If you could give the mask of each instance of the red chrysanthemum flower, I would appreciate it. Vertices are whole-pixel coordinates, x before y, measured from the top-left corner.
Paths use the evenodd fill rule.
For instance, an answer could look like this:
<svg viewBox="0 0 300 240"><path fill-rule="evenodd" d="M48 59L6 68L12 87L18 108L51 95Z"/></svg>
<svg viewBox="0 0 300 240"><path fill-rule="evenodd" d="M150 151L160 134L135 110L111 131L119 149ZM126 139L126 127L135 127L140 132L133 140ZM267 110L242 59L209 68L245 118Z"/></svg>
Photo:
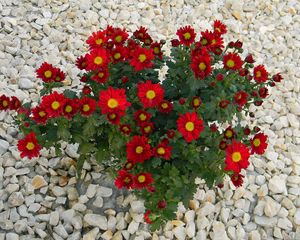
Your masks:
<svg viewBox="0 0 300 240"><path fill-rule="evenodd" d="M196 43L197 47L201 46L206 47L208 47L210 44L211 40L213 37L214 33L210 31L206 30L207 31L201 32L201 37L199 42Z"/></svg>
<svg viewBox="0 0 300 240"><path fill-rule="evenodd" d="M266 98L268 95L268 89L265 87L261 87L258 92L260 97L262 98Z"/></svg>
<svg viewBox="0 0 300 240"><path fill-rule="evenodd" d="M170 160L172 148L172 146L169 146L163 143L162 143L158 145L157 146L157 147L153 149L153 153L155 157L162 158L166 160Z"/></svg>
<svg viewBox="0 0 300 240"><path fill-rule="evenodd" d="M122 189L124 187L128 189L132 188L133 184L133 175L129 173L125 170L124 171L123 169L118 171L118 175L114 183L115 183L115 185L118 189Z"/></svg>
<svg viewBox="0 0 300 240"><path fill-rule="evenodd" d="M280 73L278 73L274 75L273 76L272 78L274 82L280 82L284 79L283 78Z"/></svg>
<svg viewBox="0 0 300 240"><path fill-rule="evenodd" d="M114 32L111 37L112 40L115 45L121 45L127 40L128 36L128 34L125 29L116 28L115 27Z"/></svg>
<svg viewBox="0 0 300 240"><path fill-rule="evenodd" d="M211 61L210 56L205 48L204 48L198 53L197 54L199 55L194 54L192 57L191 61L191 65L190 65L196 77L198 77L201 79L203 79L211 73L212 69L211 65Z"/></svg>
<svg viewBox="0 0 300 240"><path fill-rule="evenodd" d="M151 174L146 172L141 172L143 173L140 173L135 176L134 177L134 188L139 189L146 188L151 185L154 181Z"/></svg>
<svg viewBox="0 0 300 240"><path fill-rule="evenodd" d="M222 21L216 20L215 19L213 27L215 32L216 33L222 35L226 33L227 32L226 25L221 22Z"/></svg>
<svg viewBox="0 0 300 240"><path fill-rule="evenodd" d="M264 153L268 145L267 142L267 136L262 133L259 133L255 135L251 141L251 151L252 155L254 153L260 154L260 155Z"/></svg>
<svg viewBox="0 0 300 240"><path fill-rule="evenodd" d="M230 139L234 138L234 137L236 134L232 128L231 126L230 126L226 128L224 132L224 136L226 139Z"/></svg>
<svg viewBox="0 0 300 240"><path fill-rule="evenodd" d="M106 116L107 119L110 123L118 125L120 122L121 118L119 114L115 113L108 113Z"/></svg>
<svg viewBox="0 0 300 240"><path fill-rule="evenodd" d="M241 187L243 184L243 180L244 176L239 173L235 173L231 176L231 180L234 186L237 187Z"/></svg>
<svg viewBox="0 0 300 240"><path fill-rule="evenodd" d="M229 53L223 57L223 60L224 68L230 70L238 70L242 67L243 63L239 55L234 53Z"/></svg>
<svg viewBox="0 0 300 240"><path fill-rule="evenodd" d="M8 110L10 107L10 98L4 95L1 95L0 98L0 110Z"/></svg>
<svg viewBox="0 0 300 240"><path fill-rule="evenodd" d="M90 49L101 48L107 42L106 31L96 31L98 32L93 32L91 36L86 40L86 43L89 45Z"/></svg>
<svg viewBox="0 0 300 240"><path fill-rule="evenodd" d="M144 39L143 38L143 42L146 46L150 46L152 44L153 40L149 34L147 33L146 32Z"/></svg>
<svg viewBox="0 0 300 240"><path fill-rule="evenodd" d="M194 109L195 109L199 108L202 103L201 99L199 97L195 96L196 97L193 97L191 104Z"/></svg>
<svg viewBox="0 0 300 240"><path fill-rule="evenodd" d="M14 96L12 96L10 100L10 107L9 105L10 110L18 110L20 108L21 104L20 100L16 97ZM0 98L1 99L1 96ZM1 100L0 101L1 103Z"/></svg>
<svg viewBox="0 0 300 240"><path fill-rule="evenodd" d="M147 68L151 68L153 65L152 61L154 58L153 50L151 49L148 50L148 49L140 47L138 47L130 54L132 54L132 58L130 62L130 65L133 66L135 71L139 71L144 69Z"/></svg>
<svg viewBox="0 0 300 240"><path fill-rule="evenodd" d="M106 34L106 36L111 37L113 35L115 28L113 26L109 25L108 24L105 30Z"/></svg>
<svg viewBox="0 0 300 240"><path fill-rule="evenodd" d="M125 89L117 89L111 87L111 86L106 90L101 90L99 94L99 100L98 104L101 110L102 114L113 113L117 113L121 116L124 116L125 112L125 111L131 104L126 100L126 96Z"/></svg>
<svg viewBox="0 0 300 240"><path fill-rule="evenodd" d="M161 47L161 43L157 42L155 42L151 44L150 47L153 51L153 54L160 59L162 59L163 53L161 49L162 45Z"/></svg>
<svg viewBox="0 0 300 240"><path fill-rule="evenodd" d="M46 124L46 123L48 119L48 115L45 109L39 106L36 107L31 110L32 114L32 117L37 124Z"/></svg>
<svg viewBox="0 0 300 240"><path fill-rule="evenodd" d="M41 146L39 145L34 132L31 132L18 142L18 150L19 150L21 154L20 155L22 158L27 157L30 159L34 158L39 156L39 153L41 149Z"/></svg>
<svg viewBox="0 0 300 240"><path fill-rule="evenodd" d="M166 114L170 113L173 109L173 104L170 102L166 100L163 100L163 102L162 100L158 106L159 111L162 113Z"/></svg>
<svg viewBox="0 0 300 240"><path fill-rule="evenodd" d="M63 116L64 116L69 119L71 119L78 111L79 106L78 104L78 100L76 99L71 99L67 98L66 101L66 102L63 109Z"/></svg>
<svg viewBox="0 0 300 240"><path fill-rule="evenodd" d="M136 163L139 162L143 162L146 160L150 159L152 155L151 152L151 148L148 142L148 138L147 138L144 136L135 136L126 144L127 160L130 162Z"/></svg>
<svg viewBox="0 0 300 240"><path fill-rule="evenodd" d="M219 107L224 109L227 108L230 103L230 101L225 99L223 101L222 99L219 103Z"/></svg>
<svg viewBox="0 0 300 240"><path fill-rule="evenodd" d="M88 116L92 115L95 110L96 110L96 106L97 104L95 100L91 98L87 97L83 97L83 98L79 100L79 104L80 108L79 106L80 111L83 116Z"/></svg>
<svg viewBox="0 0 300 240"><path fill-rule="evenodd" d="M58 117L62 115L63 110L66 100L65 96L62 94L60 94L55 91L55 92L49 95L43 96L41 104L41 107L44 108L49 116L50 117Z"/></svg>
<svg viewBox="0 0 300 240"><path fill-rule="evenodd" d="M237 142L233 140L232 144L230 144L227 146L226 153L226 157L225 162L226 166L225 169L226 171L231 170L237 173L238 173L242 170L240 169L246 169L249 165L249 160L248 160L250 155L249 150L243 143Z"/></svg>
<svg viewBox="0 0 300 240"><path fill-rule="evenodd" d="M163 100L164 96L164 90L160 84L154 84L149 80L147 80L146 83L139 83L138 86L138 96L141 103L143 104L144 108L153 108L156 106Z"/></svg>
<svg viewBox="0 0 300 240"><path fill-rule="evenodd" d="M151 117L151 114L144 110L139 110L134 113L134 117L137 122L140 125L141 124L149 121Z"/></svg>
<svg viewBox="0 0 300 240"><path fill-rule="evenodd" d="M99 69L98 69L92 77L91 79L96 82L101 83L106 83L108 79L109 75L109 72L107 68L101 68Z"/></svg>
<svg viewBox="0 0 300 240"><path fill-rule="evenodd" d="M178 29L176 33L177 36L179 37L180 43L186 46L190 46L194 41L196 37L196 34L193 28L189 25Z"/></svg>
<svg viewBox="0 0 300 240"><path fill-rule="evenodd" d="M50 82L54 80L55 73L55 69L52 64L50 64L46 62L45 62L36 70L37 76L37 77L41 79L45 82Z"/></svg>
<svg viewBox="0 0 300 240"><path fill-rule="evenodd" d="M86 55L84 56L79 56L76 60L76 66L79 68L77 69L84 70L85 70L87 66L87 60Z"/></svg>
<svg viewBox="0 0 300 240"><path fill-rule="evenodd" d="M236 92L234 97L235 103L239 105L240 106L244 106L247 102L248 94L244 91L238 91L240 92Z"/></svg>
<svg viewBox="0 0 300 240"><path fill-rule="evenodd" d="M153 222L150 218L151 211L149 210L147 210L144 214L144 221L148 224L152 224Z"/></svg>
<svg viewBox="0 0 300 240"><path fill-rule="evenodd" d="M134 163L130 162L126 162L126 163L123 168L124 170L129 171L133 169L135 165Z"/></svg>
<svg viewBox="0 0 300 240"><path fill-rule="evenodd" d="M259 65L255 67L253 71L254 72L253 75L255 81L259 83L266 82L268 79L268 73L265 68L264 65Z"/></svg>
<svg viewBox="0 0 300 240"><path fill-rule="evenodd" d="M141 26L140 28L133 33L133 36L137 39L141 41L144 41L145 38L148 33L147 34L147 29L145 27Z"/></svg>
<svg viewBox="0 0 300 240"><path fill-rule="evenodd" d="M128 124L123 124L119 126L119 129L123 134L127 135L131 135L130 134L132 131L131 126Z"/></svg>
<svg viewBox="0 0 300 240"><path fill-rule="evenodd" d="M126 48L122 46L116 46L116 48L115 48L110 52L112 61L114 62L112 63L115 63L126 60L127 58L127 48Z"/></svg>
<svg viewBox="0 0 300 240"><path fill-rule="evenodd" d="M154 126L155 125L151 122L145 122L140 124L140 129L142 134L147 136L148 135L153 132Z"/></svg>
<svg viewBox="0 0 300 240"><path fill-rule="evenodd" d="M53 80L56 82L61 82L65 80L65 73L60 70L59 68L55 68Z"/></svg>
<svg viewBox="0 0 300 240"><path fill-rule="evenodd" d="M182 135L187 142L190 142L199 138L200 134L204 129L203 120L198 117L197 113L193 112L191 113L187 112L186 114L180 114L180 116L178 120L177 121L178 130Z"/></svg>
<svg viewBox="0 0 300 240"><path fill-rule="evenodd" d="M88 54L86 56L87 61L87 65L86 70L90 70L94 71L95 70L99 70L100 68L104 68L107 66L108 62L108 55L106 50L102 48L98 48L100 49L95 49L93 50Z"/></svg>

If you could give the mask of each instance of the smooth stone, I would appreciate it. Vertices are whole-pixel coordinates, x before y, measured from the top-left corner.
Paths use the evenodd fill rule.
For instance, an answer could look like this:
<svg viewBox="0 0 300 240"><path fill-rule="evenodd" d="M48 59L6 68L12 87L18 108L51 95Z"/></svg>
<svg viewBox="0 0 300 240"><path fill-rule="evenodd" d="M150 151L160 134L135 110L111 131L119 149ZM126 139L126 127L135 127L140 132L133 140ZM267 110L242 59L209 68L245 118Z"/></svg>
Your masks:
<svg viewBox="0 0 300 240"><path fill-rule="evenodd" d="M0 139L0 156L6 152L8 150L9 144L8 142L2 139Z"/></svg>
<svg viewBox="0 0 300 240"><path fill-rule="evenodd" d="M15 207L19 206L23 204L25 200L22 193L20 192L15 192L11 194L8 199L8 206L11 207Z"/></svg>
<svg viewBox="0 0 300 240"><path fill-rule="evenodd" d="M33 177L35 178L33 178L31 183L34 189L39 189L43 187L48 185L48 184L44 178L43 176L37 175L35 176Z"/></svg>
<svg viewBox="0 0 300 240"><path fill-rule="evenodd" d="M87 214L84 216L84 220L88 225L98 227L103 230L107 230L107 221L106 217L101 215L95 214Z"/></svg>

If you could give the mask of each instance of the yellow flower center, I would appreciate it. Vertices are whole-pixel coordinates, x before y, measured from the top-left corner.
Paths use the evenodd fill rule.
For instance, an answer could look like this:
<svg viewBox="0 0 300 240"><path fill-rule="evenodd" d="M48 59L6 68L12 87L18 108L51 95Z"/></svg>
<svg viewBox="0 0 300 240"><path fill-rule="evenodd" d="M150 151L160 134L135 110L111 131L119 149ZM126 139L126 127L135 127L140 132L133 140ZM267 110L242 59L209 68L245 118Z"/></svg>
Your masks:
<svg viewBox="0 0 300 240"><path fill-rule="evenodd" d="M114 119L116 118L116 114L113 113L109 115L109 118L113 120Z"/></svg>
<svg viewBox="0 0 300 240"><path fill-rule="evenodd" d="M163 109L167 109L168 108L168 104L166 103L162 103L161 106Z"/></svg>
<svg viewBox="0 0 300 240"><path fill-rule="evenodd" d="M33 150L35 147L34 143L30 142L28 142L26 146L27 149L29 150Z"/></svg>
<svg viewBox="0 0 300 240"><path fill-rule="evenodd" d="M194 126L195 127L193 122L190 121L186 123L185 126L186 130L190 132L194 130Z"/></svg>
<svg viewBox="0 0 300 240"><path fill-rule="evenodd" d="M159 54L160 53L160 49L158 47L154 47L153 51L154 51L155 54Z"/></svg>
<svg viewBox="0 0 300 240"><path fill-rule="evenodd" d="M231 60L228 60L226 64L228 66L226 67L233 68L235 66L235 62L234 61L230 59Z"/></svg>
<svg viewBox="0 0 300 240"><path fill-rule="evenodd" d="M257 71L255 75L257 76L255 77L261 77L261 71Z"/></svg>
<svg viewBox="0 0 300 240"><path fill-rule="evenodd" d="M84 112L88 112L90 110L90 106L88 104L84 104L82 109Z"/></svg>
<svg viewBox="0 0 300 240"><path fill-rule="evenodd" d="M57 110L60 106L60 103L58 101L54 101L53 103L52 101L51 107L53 110Z"/></svg>
<svg viewBox="0 0 300 240"><path fill-rule="evenodd" d="M98 56L94 59L94 64L99 65L100 65L104 62L103 61L102 57Z"/></svg>
<svg viewBox="0 0 300 240"><path fill-rule="evenodd" d="M50 78L52 76L52 72L49 70L48 70L44 72L44 76L47 78Z"/></svg>
<svg viewBox="0 0 300 240"><path fill-rule="evenodd" d="M129 128L125 126L126 127L124 127L121 129L125 132L128 132L129 130Z"/></svg>
<svg viewBox="0 0 300 240"><path fill-rule="evenodd" d="M202 39L201 42L202 45L207 45L208 43L207 39Z"/></svg>
<svg viewBox="0 0 300 240"><path fill-rule="evenodd" d="M118 107L119 104L117 100L113 98L110 98L108 101L107 106L108 104L108 107L113 109L117 107Z"/></svg>
<svg viewBox="0 0 300 240"><path fill-rule="evenodd" d="M212 45L216 44L216 40L214 38L211 42Z"/></svg>
<svg viewBox="0 0 300 240"><path fill-rule="evenodd" d="M102 39L96 39L95 43L98 45L101 45L103 41Z"/></svg>
<svg viewBox="0 0 300 240"><path fill-rule="evenodd" d="M239 101L242 97L242 94L238 93L240 94L237 94L237 98Z"/></svg>
<svg viewBox="0 0 300 240"><path fill-rule="evenodd" d="M144 126L144 130L147 134L148 133L151 131L151 126L146 126L145 128Z"/></svg>
<svg viewBox="0 0 300 240"><path fill-rule="evenodd" d="M131 182L131 179L129 177L125 177L124 180L125 183L127 184Z"/></svg>
<svg viewBox="0 0 300 240"><path fill-rule="evenodd" d="M147 116L143 113L139 115L139 119L142 121L145 121L147 117L145 117Z"/></svg>
<svg viewBox="0 0 300 240"><path fill-rule="evenodd" d="M191 38L191 34L188 32L187 32L183 34L185 40L189 40Z"/></svg>
<svg viewBox="0 0 300 240"><path fill-rule="evenodd" d="M68 104L65 108L65 112L69 113L72 112L72 107L69 105Z"/></svg>
<svg viewBox="0 0 300 240"><path fill-rule="evenodd" d="M104 75L104 73L103 72L99 72L98 75L101 79Z"/></svg>
<svg viewBox="0 0 300 240"><path fill-rule="evenodd" d="M233 132L231 130L227 130L225 133L225 135L227 138L231 138L233 136Z"/></svg>
<svg viewBox="0 0 300 240"><path fill-rule="evenodd" d="M144 175L140 175L138 178L138 182L143 183L146 181L146 177Z"/></svg>
<svg viewBox="0 0 300 240"><path fill-rule="evenodd" d="M147 58L145 54L141 54L138 56L138 60L141 62L144 62Z"/></svg>
<svg viewBox="0 0 300 240"><path fill-rule="evenodd" d="M43 111L41 111L38 113L40 117L43 117L47 114Z"/></svg>
<svg viewBox="0 0 300 240"><path fill-rule="evenodd" d="M115 37L115 41L119 43L122 41L122 36L119 35Z"/></svg>
<svg viewBox="0 0 300 240"><path fill-rule="evenodd" d="M196 106L200 106L200 100L197 98L196 97L193 101L193 105Z"/></svg>
<svg viewBox="0 0 300 240"><path fill-rule="evenodd" d="M214 29L219 32L221 32L221 29L219 28Z"/></svg>
<svg viewBox="0 0 300 240"><path fill-rule="evenodd" d="M2 103L3 107L7 107L8 105L8 101L4 100Z"/></svg>
<svg viewBox="0 0 300 240"><path fill-rule="evenodd" d="M240 161L242 157L241 158L241 153L239 152L236 152L232 153L232 161L235 162L239 162Z"/></svg>
<svg viewBox="0 0 300 240"><path fill-rule="evenodd" d="M135 150L137 154L141 154L143 151L143 147L142 146L138 146L138 148L137 146Z"/></svg>
<svg viewBox="0 0 300 240"><path fill-rule="evenodd" d="M260 139L256 138L255 140L254 138L253 145L256 147L260 146L261 142Z"/></svg>
<svg viewBox="0 0 300 240"><path fill-rule="evenodd" d="M206 68L206 64L202 62L198 65L198 66L201 71L204 71Z"/></svg>
<svg viewBox="0 0 300 240"><path fill-rule="evenodd" d="M159 147L157 150L157 153L160 155L164 155L165 153L165 149L163 147Z"/></svg>
<svg viewBox="0 0 300 240"><path fill-rule="evenodd" d="M155 98L156 97L156 93L152 90L149 90L148 92L147 90L146 97L151 100Z"/></svg>
<svg viewBox="0 0 300 240"><path fill-rule="evenodd" d="M114 59L120 59L121 55L120 53L115 53L114 55Z"/></svg>

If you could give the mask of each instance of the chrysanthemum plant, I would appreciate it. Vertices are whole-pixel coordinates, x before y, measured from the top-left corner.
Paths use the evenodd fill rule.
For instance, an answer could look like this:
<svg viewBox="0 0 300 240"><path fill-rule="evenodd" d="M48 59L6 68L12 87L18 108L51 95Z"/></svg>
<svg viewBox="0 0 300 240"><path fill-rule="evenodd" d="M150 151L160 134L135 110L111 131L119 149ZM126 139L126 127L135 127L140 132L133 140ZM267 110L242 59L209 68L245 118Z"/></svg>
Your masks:
<svg viewBox="0 0 300 240"><path fill-rule="evenodd" d="M55 147L57 154L61 153L61 142L79 143L77 165L79 177L84 161L92 157L109 168L115 179L115 185L119 188L127 188L146 201L145 221L156 229L166 220L176 218L177 203L181 201L187 206L196 189L195 177L203 178L208 186L221 185L225 174L229 175L235 186L242 186L244 176L240 172L248 167L250 154L263 154L267 146L267 138L258 127L251 129L240 124L243 115L254 117L249 111L250 104L261 105L268 94L268 88L283 80L279 73L271 77L263 65L256 65L252 55L243 56L242 42L236 41L225 45L222 37L226 32L226 26L219 21L214 21L212 32L207 30L197 34L191 26L182 27L177 32L178 39L171 40L171 56L163 55L162 47L165 41L155 42L143 27L135 31L130 38L126 30L109 26L104 30L93 33L87 41L90 51L77 59L76 66L82 71L80 77L82 84L75 90L63 89L65 76L61 70L48 63L43 63L37 70L37 77L43 81L40 103L21 104L17 98L1 95L0 100L0 110L17 110L16 122L25 136L17 145L22 158L38 157L41 148ZM159 70L166 65L169 69L161 82L159 79ZM234 115L236 120L233 125Z"/></svg>

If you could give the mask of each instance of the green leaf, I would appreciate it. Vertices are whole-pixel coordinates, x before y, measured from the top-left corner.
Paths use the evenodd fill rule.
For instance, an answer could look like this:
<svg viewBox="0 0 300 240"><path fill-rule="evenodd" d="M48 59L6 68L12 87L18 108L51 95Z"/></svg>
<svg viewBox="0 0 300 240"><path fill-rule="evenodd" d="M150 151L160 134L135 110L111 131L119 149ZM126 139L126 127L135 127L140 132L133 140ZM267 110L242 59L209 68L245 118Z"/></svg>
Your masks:
<svg viewBox="0 0 300 240"><path fill-rule="evenodd" d="M94 144L90 143L81 143L79 146L79 152L84 155L87 154L89 154L96 150L96 147L95 149Z"/></svg>
<svg viewBox="0 0 300 240"><path fill-rule="evenodd" d="M96 151L95 157L96 161L100 164L105 160L107 160L109 156L109 152L108 149L98 149L100 150Z"/></svg>
<svg viewBox="0 0 300 240"><path fill-rule="evenodd" d="M76 92L75 92L71 90L67 89L63 91L65 92L63 93L65 96L66 97L72 99L76 98Z"/></svg>
<svg viewBox="0 0 300 240"><path fill-rule="evenodd" d="M78 157L76 167L77 172L77 176L79 179L81 175L81 171L83 167L84 163L87 158L87 156L83 154L81 154L79 158Z"/></svg>
<svg viewBox="0 0 300 240"><path fill-rule="evenodd" d="M62 140L67 141L71 135L67 127L63 125L59 125L58 128L57 132L57 136Z"/></svg>

